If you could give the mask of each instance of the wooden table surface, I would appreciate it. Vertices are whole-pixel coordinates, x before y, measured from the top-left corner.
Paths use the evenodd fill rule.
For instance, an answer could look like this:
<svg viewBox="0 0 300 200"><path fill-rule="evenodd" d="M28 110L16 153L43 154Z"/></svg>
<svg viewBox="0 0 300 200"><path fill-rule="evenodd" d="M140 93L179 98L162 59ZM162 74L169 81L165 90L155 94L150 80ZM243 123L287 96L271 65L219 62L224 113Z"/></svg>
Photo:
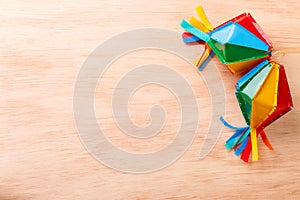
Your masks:
<svg viewBox="0 0 300 200"><path fill-rule="evenodd" d="M139 0L98 0L46 1L28 0L0 0L0 7L0 163L0 199L156 199L238 199L300 199L300 169L299 99L300 49L300 4L298 0L229 0L225 1L209 0L198 1L194 0ZM117 171L103 165L93 158L82 145L77 133L73 115L73 95L76 78L83 63L90 53L99 45L112 36L132 29L153 27L181 31L179 24L181 19L190 17L194 12L194 8L201 3L213 25L217 25L245 11L249 11L259 23L274 43L275 48L286 53L279 61L285 65L295 105L295 109L268 127L266 131L275 150L270 152L259 139L260 161L246 165L231 153L225 150L223 144L233 131L223 127L221 136L212 152L203 160L199 160L199 151L210 121L211 108L209 92L206 88L201 77L182 60L173 55L153 50L143 50L126 55L115 62L103 77L103 85L98 87L96 93L96 108L97 120L102 122L105 134L113 144L130 152L146 153L156 151L162 148L173 138L180 123L178 115L180 107L174 96L164 89L153 85L142 88L136 92L129 103L132 120L139 125L145 125L150 122L149 115L149 107L155 103L164 105L167 115L167 124L160 134L148 141L131 138L123 134L114 123L109 104L114 87L123 74L141 64L154 62L164 64L176 70L189 81L197 95L197 100L202 116L197 135L192 145L184 155L173 164L156 172L137 175ZM234 85L238 77L234 76L214 58L223 81L226 94L226 118L234 124L242 126L244 122L234 95Z"/></svg>

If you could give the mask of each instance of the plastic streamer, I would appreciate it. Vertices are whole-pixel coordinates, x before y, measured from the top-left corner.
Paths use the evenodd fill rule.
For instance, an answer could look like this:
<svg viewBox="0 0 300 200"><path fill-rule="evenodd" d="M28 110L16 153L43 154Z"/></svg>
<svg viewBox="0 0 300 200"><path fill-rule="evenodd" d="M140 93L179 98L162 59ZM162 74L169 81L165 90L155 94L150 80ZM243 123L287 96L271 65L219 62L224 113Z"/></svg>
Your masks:
<svg viewBox="0 0 300 200"><path fill-rule="evenodd" d="M187 44L205 44L203 54L195 61L195 65L201 72L205 66L213 55L215 54L222 63L234 74L243 75L237 82L235 86L236 90L235 94L245 121L247 125L243 127L237 127L230 125L222 116L220 119L223 124L236 132L225 143L226 150L234 150L234 154L240 157L243 161L248 162L251 154L253 162L259 159L257 140L259 135L264 143L271 151L273 149L263 129L282 116L293 108L293 103L284 68L284 66L277 63L277 60L285 53L278 51L273 51L272 43L262 29L253 18L250 13L244 13L214 28L209 21L202 7L198 6L196 10L199 19L192 17L188 20L182 20L181 26L186 32L182 33L183 41Z"/></svg>

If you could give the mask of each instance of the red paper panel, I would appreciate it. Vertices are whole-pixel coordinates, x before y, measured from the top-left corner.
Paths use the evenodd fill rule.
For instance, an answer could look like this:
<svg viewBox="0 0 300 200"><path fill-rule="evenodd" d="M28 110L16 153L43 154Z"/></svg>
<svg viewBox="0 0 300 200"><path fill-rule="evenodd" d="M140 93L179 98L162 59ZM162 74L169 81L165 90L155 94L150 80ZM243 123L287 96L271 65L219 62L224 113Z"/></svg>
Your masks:
<svg viewBox="0 0 300 200"><path fill-rule="evenodd" d="M283 65L280 65L279 74L278 90L277 99L277 106L275 111L258 127L258 130L260 130L264 128L283 115L292 109L293 105L293 104L288 83Z"/></svg>

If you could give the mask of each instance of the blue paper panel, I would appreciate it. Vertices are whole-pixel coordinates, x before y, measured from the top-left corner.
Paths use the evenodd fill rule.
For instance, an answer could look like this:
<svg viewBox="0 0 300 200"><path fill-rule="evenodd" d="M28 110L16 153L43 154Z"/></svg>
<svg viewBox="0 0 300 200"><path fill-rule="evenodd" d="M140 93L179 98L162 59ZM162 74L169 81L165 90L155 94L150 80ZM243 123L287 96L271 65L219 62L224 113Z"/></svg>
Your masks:
<svg viewBox="0 0 300 200"><path fill-rule="evenodd" d="M269 46L264 42L242 26L237 23L234 23L230 22L226 24L211 32L211 38L223 44L227 43L246 47L264 51L268 52Z"/></svg>
<svg viewBox="0 0 300 200"><path fill-rule="evenodd" d="M265 60L263 61L255 67L252 69L247 73L239 79L236 85L236 89L239 90L240 90L243 85L254 77L258 72L262 70L263 67L269 63L269 61L267 60Z"/></svg>

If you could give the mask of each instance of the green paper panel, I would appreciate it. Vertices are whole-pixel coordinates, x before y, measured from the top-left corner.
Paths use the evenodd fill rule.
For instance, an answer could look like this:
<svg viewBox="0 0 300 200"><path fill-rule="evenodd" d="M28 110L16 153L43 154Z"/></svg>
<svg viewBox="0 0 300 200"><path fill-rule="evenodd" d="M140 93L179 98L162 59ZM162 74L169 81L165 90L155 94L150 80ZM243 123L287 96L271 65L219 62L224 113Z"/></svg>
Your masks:
<svg viewBox="0 0 300 200"><path fill-rule="evenodd" d="M225 49L224 54L225 60L229 62L232 61L241 60L254 57L264 57L266 54L266 52L250 48L239 46L231 44L225 44Z"/></svg>
<svg viewBox="0 0 300 200"><path fill-rule="evenodd" d="M210 46L216 54L220 60L224 63L232 62L236 62L249 59L252 58L250 59L262 58L267 56L267 52L265 51L258 50L241 46L230 44L221 44L214 40L211 40L211 42L209 42Z"/></svg>
<svg viewBox="0 0 300 200"><path fill-rule="evenodd" d="M238 91L238 92L235 93L236 96L239 103L239 105L245 120L248 125L250 125L251 114L252 106L252 99L248 97L248 96L243 93Z"/></svg>
<svg viewBox="0 0 300 200"><path fill-rule="evenodd" d="M220 60L222 63L226 63L225 59L224 58L223 52L219 49L223 49L225 48L223 44L221 44L216 41L212 39L208 42L208 43L211 48L216 55ZM218 48L216 46L217 44Z"/></svg>
<svg viewBox="0 0 300 200"><path fill-rule="evenodd" d="M272 64L267 64L269 65L266 65L252 77L250 76L248 81L244 84L242 86L236 93L236 96L239 102L241 110L246 121L248 125L250 125L252 109L252 101L255 95L262 85L264 81L270 72L271 68L272 68Z"/></svg>

